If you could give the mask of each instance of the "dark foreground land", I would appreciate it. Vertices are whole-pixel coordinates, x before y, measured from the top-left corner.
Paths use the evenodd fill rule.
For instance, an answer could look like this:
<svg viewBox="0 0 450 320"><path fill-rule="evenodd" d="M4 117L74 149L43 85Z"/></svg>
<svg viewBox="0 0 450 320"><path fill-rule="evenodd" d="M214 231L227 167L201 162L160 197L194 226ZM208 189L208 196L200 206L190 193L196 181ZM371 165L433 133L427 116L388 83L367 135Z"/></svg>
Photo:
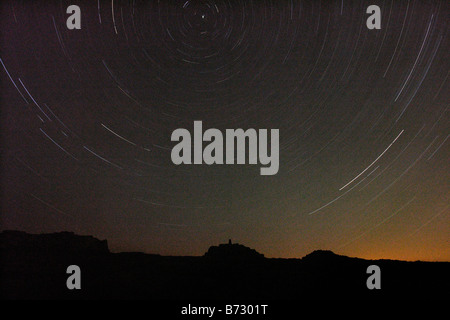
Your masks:
<svg viewBox="0 0 450 320"><path fill-rule="evenodd" d="M0 293L2 299L182 299L186 300L203 299L343 299L449 299L449 262L410 262L387 260L367 260L336 255L330 251L315 251L301 259L268 259L255 251L241 245L229 244L213 247L202 257L171 257L138 253L110 253L106 242L87 236L79 236L67 232L42 235L32 235L16 231L5 231L0 234ZM66 272L68 265L78 265L81 270L81 290L69 290L65 284L69 276ZM369 290L365 284L370 275L366 272L369 265L378 265L381 270L381 290Z"/></svg>

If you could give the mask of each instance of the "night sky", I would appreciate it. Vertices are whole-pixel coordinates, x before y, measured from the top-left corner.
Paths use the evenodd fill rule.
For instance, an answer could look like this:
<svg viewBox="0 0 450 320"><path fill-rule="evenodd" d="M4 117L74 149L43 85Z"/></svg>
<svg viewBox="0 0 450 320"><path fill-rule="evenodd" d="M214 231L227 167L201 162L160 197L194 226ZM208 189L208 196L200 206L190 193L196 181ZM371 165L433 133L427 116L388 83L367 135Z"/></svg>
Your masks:
<svg viewBox="0 0 450 320"><path fill-rule="evenodd" d="M33 233L69 231L108 240L111 251L139 251L169 255L201 255L212 245L227 242L229 238L271 257L301 257L316 249L331 249L335 253L372 259L450 260L449 177L449 13L449 1L137 1L2 1L0 10L1 40L0 48L2 169L1 176L1 229L17 229ZM193 131L194 120L202 120L204 129L280 129L280 168L276 175L260 176L260 165L173 165L171 133L179 127ZM368 30L366 8L373 3L381 7L381 29ZM78 5L81 10L81 30L69 30L66 25L68 5Z"/></svg>

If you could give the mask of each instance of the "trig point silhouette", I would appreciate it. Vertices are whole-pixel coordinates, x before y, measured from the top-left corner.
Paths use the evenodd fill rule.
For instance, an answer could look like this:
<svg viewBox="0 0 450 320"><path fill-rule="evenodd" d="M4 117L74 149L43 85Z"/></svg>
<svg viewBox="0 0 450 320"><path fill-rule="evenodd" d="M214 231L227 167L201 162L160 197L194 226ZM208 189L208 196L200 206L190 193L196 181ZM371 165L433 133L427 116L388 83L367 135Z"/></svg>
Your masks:
<svg viewBox="0 0 450 320"><path fill-rule="evenodd" d="M232 245L232 243L231 239L229 239L228 244L231 245Z"/></svg>

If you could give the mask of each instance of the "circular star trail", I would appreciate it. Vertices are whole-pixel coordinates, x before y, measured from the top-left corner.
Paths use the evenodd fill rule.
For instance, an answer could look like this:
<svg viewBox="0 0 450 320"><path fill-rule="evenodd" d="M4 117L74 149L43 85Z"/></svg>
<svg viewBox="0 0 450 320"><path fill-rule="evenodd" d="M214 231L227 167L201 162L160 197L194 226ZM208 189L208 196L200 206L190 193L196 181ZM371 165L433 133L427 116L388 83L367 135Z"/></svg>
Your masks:
<svg viewBox="0 0 450 320"><path fill-rule="evenodd" d="M315 249L330 249L345 255L373 258L448 260L449 209L448 162L449 157L448 2L380 1L373 3L362 1L114 1L80 1L81 29L69 30L66 25L68 2L2 2L1 18L2 192L2 229L17 229L33 232L71 231L108 239L113 251L139 251L175 255L202 255L210 245L232 238L272 257L301 257ZM175 143L169 139L176 128L186 128L192 132L195 120L202 120L204 129L280 129L280 170L275 176L260 176L259 165L173 165L170 155ZM381 29L368 30L366 7L375 4L381 8Z"/></svg>

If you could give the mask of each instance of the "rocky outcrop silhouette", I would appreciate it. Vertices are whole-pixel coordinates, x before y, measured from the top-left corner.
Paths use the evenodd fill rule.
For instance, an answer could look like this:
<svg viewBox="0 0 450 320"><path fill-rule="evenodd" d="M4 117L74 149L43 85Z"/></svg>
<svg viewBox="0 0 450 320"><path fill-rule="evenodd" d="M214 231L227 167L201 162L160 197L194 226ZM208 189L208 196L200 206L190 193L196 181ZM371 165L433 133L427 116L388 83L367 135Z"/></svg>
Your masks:
<svg viewBox="0 0 450 320"><path fill-rule="evenodd" d="M348 262L348 260L353 259L359 259L357 258L352 258L345 256L339 255L330 250L316 250L308 254L301 259L303 262L312 263L318 264L326 262L332 262L337 263Z"/></svg>
<svg viewBox="0 0 450 320"><path fill-rule="evenodd" d="M264 255L260 253L255 250L240 244L236 243L232 244L231 240L226 244L221 244L218 246L211 246L208 250L204 255L205 258L219 260L251 260L260 259L264 258Z"/></svg>
<svg viewBox="0 0 450 320"><path fill-rule="evenodd" d="M55 254L64 255L77 254L105 254L109 253L107 240L99 240L91 236L84 236L76 235L72 232L64 232L44 234L29 234L25 232L8 230L0 233L0 251L4 254L13 253L48 254Z"/></svg>

